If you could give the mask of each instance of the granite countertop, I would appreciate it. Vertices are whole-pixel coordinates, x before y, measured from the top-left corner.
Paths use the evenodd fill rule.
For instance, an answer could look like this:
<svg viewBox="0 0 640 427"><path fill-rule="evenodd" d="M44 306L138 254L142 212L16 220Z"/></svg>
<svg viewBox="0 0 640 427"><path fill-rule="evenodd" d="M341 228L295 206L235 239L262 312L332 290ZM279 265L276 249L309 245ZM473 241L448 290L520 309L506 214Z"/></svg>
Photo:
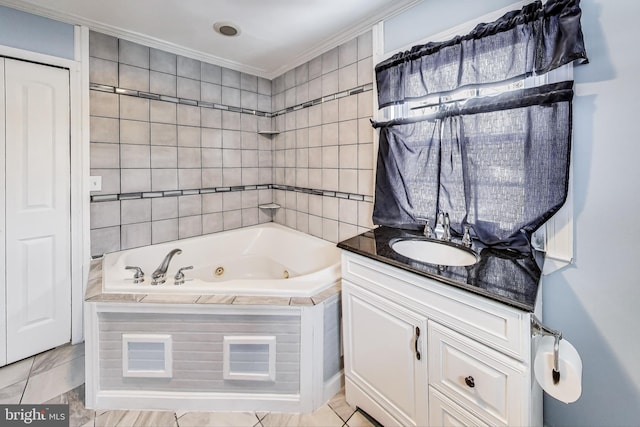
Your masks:
<svg viewBox="0 0 640 427"><path fill-rule="evenodd" d="M514 251L480 247L475 241L472 249L479 255L480 259L475 265L465 267L449 266L445 268L435 265L412 260L393 251L389 244L392 239L412 237L424 238L420 232L382 226L338 243L338 248L358 254L407 271L462 289L529 312L534 312L541 274L541 253L522 254Z"/></svg>

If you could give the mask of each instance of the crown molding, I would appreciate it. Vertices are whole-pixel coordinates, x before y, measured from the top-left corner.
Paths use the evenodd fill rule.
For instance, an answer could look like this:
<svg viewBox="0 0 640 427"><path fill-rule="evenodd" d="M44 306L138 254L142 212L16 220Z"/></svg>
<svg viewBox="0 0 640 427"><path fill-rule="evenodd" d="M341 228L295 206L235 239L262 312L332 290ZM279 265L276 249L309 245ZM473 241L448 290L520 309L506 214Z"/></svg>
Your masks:
<svg viewBox="0 0 640 427"><path fill-rule="evenodd" d="M35 5L18 0L0 0L0 5L4 5L25 12L64 22L73 25L79 25L88 27L91 30L147 46L194 59L254 75L261 77L270 78L267 70L249 66L191 49L153 37L106 24L76 15L64 13L51 9Z"/></svg>
<svg viewBox="0 0 640 427"><path fill-rule="evenodd" d="M56 20L73 25L81 25L98 32L165 51L242 72L271 80L356 37L371 29L374 24L397 15L425 0L403 0L394 1L392 5L363 20L312 49L306 51L275 69L267 69L250 66L182 46L140 33L113 26L72 14L65 13L19 0L0 0L0 4L9 7L25 12Z"/></svg>
<svg viewBox="0 0 640 427"><path fill-rule="evenodd" d="M293 69L350 40L372 29L373 25L397 15L398 15L425 0L405 0L403 1L395 1L392 6L384 9L372 16L364 19L349 29L338 34L312 49L308 50L297 56L291 61L269 72L271 80Z"/></svg>

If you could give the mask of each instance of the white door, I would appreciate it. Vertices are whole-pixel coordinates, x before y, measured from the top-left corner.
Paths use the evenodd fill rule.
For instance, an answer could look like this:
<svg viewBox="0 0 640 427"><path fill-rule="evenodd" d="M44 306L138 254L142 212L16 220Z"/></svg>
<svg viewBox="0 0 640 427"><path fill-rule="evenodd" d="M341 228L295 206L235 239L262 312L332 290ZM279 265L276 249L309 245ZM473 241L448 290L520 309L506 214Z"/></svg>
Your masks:
<svg viewBox="0 0 640 427"><path fill-rule="evenodd" d="M70 220L70 125L69 74L68 70L20 61L5 59L5 146L6 164L5 168L6 304L7 364L70 341L71 333Z"/></svg>

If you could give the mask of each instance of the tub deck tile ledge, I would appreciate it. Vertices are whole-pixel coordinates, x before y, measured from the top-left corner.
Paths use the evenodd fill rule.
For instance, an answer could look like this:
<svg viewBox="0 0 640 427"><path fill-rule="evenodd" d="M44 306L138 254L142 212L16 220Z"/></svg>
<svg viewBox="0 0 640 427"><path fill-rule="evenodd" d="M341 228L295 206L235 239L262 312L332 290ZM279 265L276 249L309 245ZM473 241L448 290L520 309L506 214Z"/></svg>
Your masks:
<svg viewBox="0 0 640 427"><path fill-rule="evenodd" d="M128 294L106 293L101 293L89 298L85 298L85 302L113 302L138 303L142 301L148 294Z"/></svg>
<svg viewBox="0 0 640 427"><path fill-rule="evenodd" d="M147 294L138 302L147 303L162 303L185 304L194 304L202 297L199 295L176 295L174 294L170 295L162 294Z"/></svg>
<svg viewBox="0 0 640 427"><path fill-rule="evenodd" d="M100 295L102 292L102 258L92 260L90 264L88 277L87 288L85 293L85 297L87 300L96 296Z"/></svg>
<svg viewBox="0 0 640 427"><path fill-rule="evenodd" d="M341 293L341 281L338 281L337 283L323 291L318 294L311 297L315 305L317 305L328 299L334 295Z"/></svg>
<svg viewBox="0 0 640 427"><path fill-rule="evenodd" d="M201 295L196 302L198 304L232 304L236 297L232 295Z"/></svg>
<svg viewBox="0 0 640 427"><path fill-rule="evenodd" d="M290 297L259 296L243 295L238 295L234 300L232 304L235 305L275 305L286 306L290 305Z"/></svg>
<svg viewBox="0 0 640 427"><path fill-rule="evenodd" d="M312 298L310 297L292 297L290 301L290 305L293 306L311 306L315 305Z"/></svg>

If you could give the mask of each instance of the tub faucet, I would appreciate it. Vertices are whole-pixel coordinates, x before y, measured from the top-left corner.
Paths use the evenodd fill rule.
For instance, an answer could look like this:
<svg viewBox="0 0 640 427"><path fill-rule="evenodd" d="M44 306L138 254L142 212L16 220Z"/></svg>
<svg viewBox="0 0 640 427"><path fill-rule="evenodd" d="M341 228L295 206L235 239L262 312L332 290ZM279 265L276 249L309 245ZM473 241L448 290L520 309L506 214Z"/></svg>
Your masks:
<svg viewBox="0 0 640 427"><path fill-rule="evenodd" d="M181 249L173 249L166 255L162 262L158 267L152 274L152 280L151 284L154 285L163 284L166 280L166 276L169 264L173 256L182 253Z"/></svg>

